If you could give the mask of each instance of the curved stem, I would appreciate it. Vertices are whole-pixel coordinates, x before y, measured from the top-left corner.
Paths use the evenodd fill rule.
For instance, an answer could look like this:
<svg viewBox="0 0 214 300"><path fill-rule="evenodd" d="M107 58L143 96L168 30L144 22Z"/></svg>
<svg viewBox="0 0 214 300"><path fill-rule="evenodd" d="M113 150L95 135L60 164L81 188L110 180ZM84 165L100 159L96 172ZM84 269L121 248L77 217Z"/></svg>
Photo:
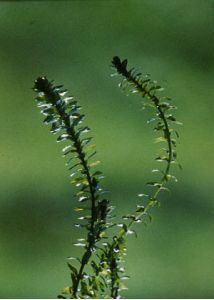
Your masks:
<svg viewBox="0 0 214 300"><path fill-rule="evenodd" d="M172 146L171 135L168 123L164 113L159 103L159 99L148 90L139 82L131 75L131 71L127 71L125 68L120 70L120 73L125 77L128 82L135 86L135 88L144 96L142 97L146 97L151 100L154 104L164 124L164 134L167 141L168 148L167 151L168 152L167 165L159 187L157 189L153 196L149 199L145 207L144 211L143 211L136 215L136 219L138 219L142 217L148 210L153 204L162 188L164 184L167 180L167 176L168 176L172 160ZM127 226L128 229L132 226L135 221L133 218ZM126 231L122 229L120 234L119 237L121 237L125 235Z"/></svg>
<svg viewBox="0 0 214 300"><path fill-rule="evenodd" d="M163 121L163 126L162 131L163 129L164 136L167 142L167 155L166 159L167 164L164 172L160 182L158 185L157 189L152 196L150 196L144 208L138 212L136 211L128 224L123 226L117 237L117 241L125 236L127 232L137 220L140 220L157 201L157 197L160 192L163 188L164 184L168 181L168 177L173 157L171 133L167 119L163 110L160 102L155 93L151 93L151 88L147 88L145 82L149 80L142 81L137 79L139 78L132 73L133 69L128 71L126 67L127 65L127 60L122 61L117 57L113 57L113 65L116 69L118 74L121 74L130 85L134 87L141 96L147 98L152 102L156 109L159 117ZM114 292L116 289L118 294L118 287L114 278L111 278L111 294L112 298L115 298ZM112 251L115 246L116 246L114 241L108 251Z"/></svg>
<svg viewBox="0 0 214 300"><path fill-rule="evenodd" d="M76 275L76 280L73 281L73 293L74 298L77 298L78 289L85 267L89 261L96 243L97 238L99 238L99 232L100 228L96 233L95 224L97 220L96 201L97 181L95 176L91 175L89 169L90 168L86 159L83 147L78 133L75 129L75 125L69 120L73 113L66 113L66 105L62 105L63 100L61 96L59 87L53 87L52 83L48 81L45 77L39 77L35 82L35 90L45 95L45 101L53 106L59 118L62 122L64 124L63 129L65 129L67 136L66 138L72 142L73 152L77 152L76 153L82 167L81 173L85 175L87 183L89 190L91 202L91 211L90 226L88 234L86 249L83 255L81 260L81 264L79 270ZM44 97L39 94L38 99ZM61 93L65 94L66 90ZM76 106L77 110L79 108ZM104 220L101 221L104 222Z"/></svg>

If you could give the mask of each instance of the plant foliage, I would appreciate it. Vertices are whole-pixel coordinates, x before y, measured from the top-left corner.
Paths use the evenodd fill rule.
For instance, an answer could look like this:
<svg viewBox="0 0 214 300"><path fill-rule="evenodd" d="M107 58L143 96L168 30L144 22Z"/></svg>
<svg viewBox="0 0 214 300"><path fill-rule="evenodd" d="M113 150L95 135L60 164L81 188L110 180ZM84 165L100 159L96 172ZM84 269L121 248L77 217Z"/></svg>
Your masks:
<svg viewBox="0 0 214 300"><path fill-rule="evenodd" d="M151 107L155 114L147 123L154 123L154 130L160 134L156 139L156 143L165 143L165 147L160 149L160 154L154 159L158 162L163 164L162 168L153 169L153 172L157 172L161 175L159 181L151 181L146 184L153 188L150 194L139 193L140 202L134 211L125 215L120 223L112 222L111 212L113 208L105 196L105 192L99 184L104 175L95 167L100 163L95 159L96 155L95 145L89 135L90 128L84 125L84 114L80 113L81 108L73 97L67 95L67 91L61 86L56 86L45 77L39 77L35 82L34 89L37 93L36 102L45 118L44 123L51 126L51 133L58 134L57 141L65 143L63 154L67 159L67 165L72 177L72 183L77 187L76 197L79 205L74 210L79 213L77 228L84 228L87 232L86 238L79 238L74 245L83 248L81 257L70 257L68 264L71 277L71 286L64 288L59 298L111 298L119 298L122 290L127 289L123 281L129 278L125 273L123 264L126 253L126 244L127 236L136 233L132 226L137 223L144 223L151 218L150 209L159 205L158 194L164 190L168 190L165 185L172 179L177 181L176 177L171 173L171 164L178 164L176 150L178 132L174 129L174 125L179 124L172 112L177 108L171 104L171 99L161 96L162 88L147 75L145 76L133 69L127 69L127 60L122 60L116 56L112 59L112 64L116 71L115 75L123 76L119 86L129 92L139 94L144 100L144 108Z"/></svg>
<svg viewBox="0 0 214 300"><path fill-rule="evenodd" d="M83 125L85 116L80 112L81 108L75 100L70 96L66 96L67 92L62 86L55 86L44 77L40 77L35 82L34 90L38 93L36 100L38 106L41 110L41 113L45 115L44 123L51 125L51 132L58 135L57 142L65 142L66 144L62 150L64 155L67 159L67 165L72 177L72 183L76 186L78 190L75 195L78 201L78 206L74 210L82 214L79 217L79 223L74 226L84 228L88 231L87 238L79 238L75 246L84 248L84 252L81 258L74 258L81 264L78 269L70 263L67 263L71 273L72 287L65 288L64 292L69 292L75 299L77 296L77 291L79 296L92 296L93 290L88 289L88 278L84 270L96 248L96 243L101 239L105 237L105 232L108 225L106 221L111 208L108 205L108 201L104 196L104 192L100 185L100 181L103 177L103 173L94 169L100 161L94 160L96 153L95 148L95 144L92 143L92 139L88 134L90 131L89 127ZM78 291L79 286L82 288Z"/></svg>

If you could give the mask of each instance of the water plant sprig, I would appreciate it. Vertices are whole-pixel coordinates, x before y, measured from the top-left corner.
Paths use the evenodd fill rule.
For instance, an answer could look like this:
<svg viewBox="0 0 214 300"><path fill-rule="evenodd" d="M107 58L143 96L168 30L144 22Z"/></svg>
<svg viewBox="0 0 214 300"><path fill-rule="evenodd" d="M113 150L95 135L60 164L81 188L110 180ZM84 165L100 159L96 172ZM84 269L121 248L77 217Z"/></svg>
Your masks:
<svg viewBox="0 0 214 300"><path fill-rule="evenodd" d="M75 245L80 247L84 247L84 252L81 259L75 258L80 264L79 269L70 263L67 264L71 272L72 286L64 289L65 293L69 292L73 298L85 296L93 296L93 292L87 285L88 276L84 272L84 268L88 263L91 256L96 249L96 243L105 236L105 232L108 226L107 219L108 214L111 208L108 204L108 200L103 197L104 192L100 185L100 180L104 175L99 171L93 171L93 169L100 161L90 161L96 155L95 145L91 143L91 137L88 137L89 127L82 125L85 116L79 112L81 108L75 100L71 96L66 96L67 92L62 86L55 86L45 77L39 77L35 82L34 90L38 93L36 100L38 106L41 110L41 113L45 115L44 123L51 125L51 133L60 133L57 139L57 142L65 141L67 144L63 149L63 156L69 157L67 162L68 168L71 172L72 182L79 190L75 195L81 205L74 210L78 212L87 212L87 215L80 216L78 220L87 221L82 223L76 224L77 227L82 227L86 228L88 232L87 239L79 239Z"/></svg>
<svg viewBox="0 0 214 300"><path fill-rule="evenodd" d="M78 239L74 245L85 248L81 257L69 257L79 265L68 263L71 274L72 285L63 289L62 294L57 298L121 298L120 292L127 288L123 281L129 278L125 273L124 262L126 251L127 235L136 234L134 227L136 223L145 223L151 219L151 208L160 205L159 194L162 190L168 190L166 185L171 179L178 180L171 172L171 164L178 164L177 159L176 148L178 133L174 128L174 124L180 124L172 113L175 108L171 103L171 99L164 97L159 94L163 89L147 75L143 75L134 69L127 69L127 61L115 56L111 62L116 71L115 75L123 76L119 86L131 93L136 93L144 99L143 108L149 107L153 109L154 115L147 123L155 123L154 131L161 134L155 139L155 143L165 143L166 147L162 148L155 160L166 165L163 169L155 168L152 172L157 172L161 175L159 180L147 182L153 189L150 193L142 193L138 195L141 200L134 212L124 215L121 222L112 222L111 215L112 208L105 196L105 192L100 186L100 181L103 177L102 172L93 169L100 162L92 159L96 156L95 146L92 142L92 138L87 134L91 131L87 126L83 126L84 115L80 113L81 108L72 97L66 96L67 92L62 86L55 86L45 77L39 77L35 82L34 90L38 93L36 100L41 111L45 116L44 122L51 125L51 133L59 133L57 142L63 141L67 143L63 150L63 156L68 157L67 166L71 172L72 182L78 190L75 195L80 203L75 209L78 213L85 213L78 218L80 222L74 226L87 229L87 237ZM108 231L113 227L113 233ZM116 231L116 226L121 229Z"/></svg>
<svg viewBox="0 0 214 300"><path fill-rule="evenodd" d="M158 172L162 175L159 182L149 182L146 184L153 187L156 189L153 195L140 194L137 196L142 197L146 196L149 200L146 207L138 206L137 210L135 215L128 215L123 218L131 219L130 223L127 228L128 228L141 217L149 207L158 204L158 200L157 197L161 190L166 190L165 184L170 180L173 179L177 181L176 177L170 173L171 165L176 164L181 167L177 160L176 146L177 144L178 132L173 127L174 123L180 125L181 123L177 121L172 112L176 107L170 103L171 99L158 95L158 92L162 92L164 89L149 77L148 75L144 76L133 68L129 70L127 68L127 59L122 61L119 57L115 56L112 61L112 65L116 70L118 75L121 75L123 79L119 86L125 89L129 88L129 92L139 94L143 99L148 101L143 103L143 108L150 107L154 109L154 116L146 123L155 123L154 131L159 132L161 135L155 139L155 143L165 142L168 146L165 148L161 148L161 153L154 159L158 162L165 162L166 166L164 170L155 169L151 172ZM123 228L121 232L125 231Z"/></svg>
<svg viewBox="0 0 214 300"><path fill-rule="evenodd" d="M159 137L155 139L155 143L166 142L167 147L161 149L161 153L154 159L157 161L166 163L165 169L161 170L157 169L152 170L152 172L158 172L162 175L159 181L147 182L147 185L154 187L154 192L149 194L140 193L138 196L147 198L146 203L137 205L137 209L132 213L124 216L123 220L128 222L123 222L119 225L121 229L117 236L115 236L111 244L108 244L107 259L108 257L108 266L114 265L109 281L111 286L111 298L117 298L119 294L121 282L124 277L124 270L120 263L123 262L123 258L126 253L126 247L123 247L124 251L117 251L120 247L121 242L124 245L126 241L125 237L129 234L137 234L132 228L134 224L143 222L146 217L152 218L148 211L154 206L159 205L158 196L161 190L169 190L165 186L168 181L172 179L177 180L175 176L170 174L171 164L177 164L181 167L177 160L176 146L177 142L176 138L179 137L177 130L173 129L173 124L182 124L176 120L176 119L172 112L176 107L170 103L171 99L158 95L158 92L162 92L164 89L151 79L148 75L144 76L133 68L127 70L127 59L123 60L116 56L112 59L112 64L116 71L115 75L122 75L122 80L119 84L120 87L126 91L140 95L144 100L143 108L149 107L154 109L154 115L147 123L155 122L154 131L162 133ZM128 279L126 275L124 279Z"/></svg>

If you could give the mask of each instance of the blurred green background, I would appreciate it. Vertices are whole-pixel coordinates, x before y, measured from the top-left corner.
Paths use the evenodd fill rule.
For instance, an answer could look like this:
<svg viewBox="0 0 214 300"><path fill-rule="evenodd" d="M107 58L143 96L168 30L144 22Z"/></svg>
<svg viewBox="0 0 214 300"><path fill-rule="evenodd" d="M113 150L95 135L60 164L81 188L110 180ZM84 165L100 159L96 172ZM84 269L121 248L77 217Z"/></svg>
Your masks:
<svg viewBox="0 0 214 300"><path fill-rule="evenodd" d="M111 77L111 60L114 55L129 59L130 66L142 67L143 73L149 73L166 88L165 94L173 99L178 108L177 118L185 124L179 129L181 137L178 148L179 160L183 166L183 171L174 170L179 180L177 184L172 184L171 195L162 195L162 207L154 212L154 221L148 227L138 226L138 240L131 236L128 243L127 272L131 277L128 291L122 295L127 298L213 298L214 294L213 181L214 174L213 155L213 95L214 41L214 0L142 0L88 1L0 1L0 76L1 102L0 117L1 134L0 144L1 170L0 193L0 298L54 298L70 281L69 272L66 266L66 257L73 255L78 251L71 245L79 234L73 227L76 217L72 210L76 203L72 196L74 192L61 155L62 144L56 144L55 137L50 134L48 127L42 124L42 117L36 106L32 89L34 79L43 74L59 83L63 83L82 105L87 116L87 123L93 130L93 135L97 145L98 157L102 162L100 167L106 176L103 185L110 190L109 198L116 207L118 214L133 210L137 202L137 194L144 191L144 183L152 178L151 169L157 165L153 159L157 150L153 142L152 127L146 124L147 112L141 110L140 100L137 96L127 97L117 88L117 79Z"/></svg>

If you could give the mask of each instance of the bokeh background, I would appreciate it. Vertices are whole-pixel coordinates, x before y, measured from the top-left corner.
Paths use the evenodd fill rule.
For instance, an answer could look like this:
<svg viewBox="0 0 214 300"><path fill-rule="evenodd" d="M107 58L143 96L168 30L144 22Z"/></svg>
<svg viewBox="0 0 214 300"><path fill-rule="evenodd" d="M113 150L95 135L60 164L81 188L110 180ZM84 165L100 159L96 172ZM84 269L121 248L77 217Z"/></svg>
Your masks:
<svg viewBox="0 0 214 300"><path fill-rule="evenodd" d="M116 55L129 59L130 66L142 67L143 73L149 73L166 88L166 95L173 98L178 107L177 118L185 124L180 129L179 159L183 166L183 171L175 170L179 182L171 185L172 192L161 196L162 206L153 213L154 220L150 226L138 226L138 238L130 237L128 243L127 272L131 277L128 283L130 289L122 295L127 298L214 298L214 290L213 179L214 175L213 152L214 147L213 136L214 20L214 0L127 0L70 1L0 1L0 124L1 128L0 151L1 164L0 197L0 298L53 298L71 282L65 258L78 252L72 245L79 233L72 227L77 217L71 209L77 204L72 196L74 191L61 154L62 145L56 143L47 126L42 125L42 117L34 102L33 82L39 75L45 75L59 83L63 83L82 105L87 116L87 123L93 130L93 135L97 145L98 157L102 162L100 167L106 176L103 185L110 190L109 197L118 214L133 210L138 200L136 195L144 190L144 183L152 178L151 169L157 165L153 159L157 150L153 142L152 128L146 124L148 116L146 111L141 111L141 101L137 96L127 97L117 88L117 78L111 78L111 58Z"/></svg>

